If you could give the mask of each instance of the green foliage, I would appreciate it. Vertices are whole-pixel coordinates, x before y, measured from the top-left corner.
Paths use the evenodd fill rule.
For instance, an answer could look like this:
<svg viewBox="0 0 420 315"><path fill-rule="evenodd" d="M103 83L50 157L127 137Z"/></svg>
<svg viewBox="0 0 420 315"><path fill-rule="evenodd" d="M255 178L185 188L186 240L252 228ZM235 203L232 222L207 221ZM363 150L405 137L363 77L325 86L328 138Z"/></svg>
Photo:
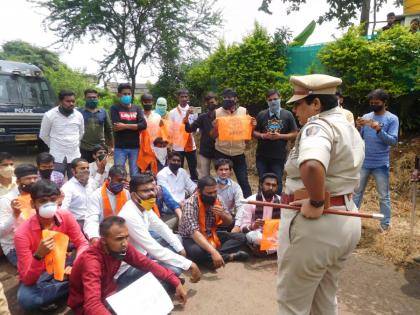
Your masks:
<svg viewBox="0 0 420 315"><path fill-rule="evenodd" d="M231 87L235 88L239 96L239 101L241 105L245 106L252 112L257 111L261 106L265 106L265 94L268 89L275 88L284 93L289 91L289 85L287 79L284 74L286 63L285 49L279 49L278 45L281 36L277 36L275 41L267 32L264 28L255 23L254 31L248 36L244 38L242 43L228 46L223 42L220 42L219 46L214 53L210 55L207 59L193 63L185 76L185 84L197 99L202 99L205 93L209 91L220 93L227 87Z"/></svg>

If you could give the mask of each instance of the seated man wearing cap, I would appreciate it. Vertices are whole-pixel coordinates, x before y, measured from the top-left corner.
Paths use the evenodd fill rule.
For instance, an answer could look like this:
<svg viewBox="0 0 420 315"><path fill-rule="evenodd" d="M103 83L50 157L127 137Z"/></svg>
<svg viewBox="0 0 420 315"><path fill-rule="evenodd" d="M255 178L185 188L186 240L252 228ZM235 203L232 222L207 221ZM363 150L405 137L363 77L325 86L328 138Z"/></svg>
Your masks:
<svg viewBox="0 0 420 315"><path fill-rule="evenodd" d="M265 254L259 250L262 237L262 229L264 224L264 220L271 219L280 219L280 208L275 209L274 207L245 204L243 214L241 220L241 229L243 233L246 233L247 242L255 254ZM278 178L276 174L272 173L264 173L259 182L259 186L258 193L247 198L247 200L268 202L275 203L280 203L281 199L276 193L278 190ZM274 251L268 251L265 253L270 254L276 252Z"/></svg>
<svg viewBox="0 0 420 315"><path fill-rule="evenodd" d="M52 303L68 294L69 284L68 277L65 276L63 281L54 280L54 276L46 272L46 265L45 258L55 246L55 241L54 237L42 238L42 230L49 230L66 234L76 250L78 255L88 247L88 243L81 230L78 224L70 212L63 210L57 208L61 193L56 184L47 180L40 180L33 184L31 191L31 201L36 213L17 228L14 239L18 261L18 270L20 283L17 294L17 302L26 309L31 310L40 309L49 310L57 306L50 303ZM71 272L72 255L68 255L66 262L65 275L69 275Z"/></svg>
<svg viewBox="0 0 420 315"><path fill-rule="evenodd" d="M23 164L16 167L15 171L17 187L4 196L0 197L0 245L9 262L15 266L17 265L17 260L14 240L15 231L18 226L33 213L33 209L28 203L24 201L30 199L30 193L32 185L37 181L38 177L37 173L38 171L34 165L28 164Z"/></svg>
<svg viewBox="0 0 420 315"><path fill-rule="evenodd" d="M83 228L85 234L91 243L95 241L99 240L99 225L103 220L105 218L112 215L117 215L125 204L130 198L130 194L128 190L123 187L128 184L127 177L127 172L125 168L118 165L113 165L109 171L109 176L103 185L88 196L87 207L87 211Z"/></svg>
<svg viewBox="0 0 420 315"><path fill-rule="evenodd" d="M349 257L359 241L361 232L361 218L337 215L323 215L324 208L331 208L346 211L358 211L352 199L352 194L359 183L360 171L364 158L364 143L355 127L351 126L339 109L336 94L337 86L341 84L341 79L324 74L313 74L302 76L291 76L290 80L294 89L294 94L288 103L293 103L293 110L302 128L288 157L285 168L287 175L282 197L282 203L300 206L300 212L282 208L279 235L279 246L277 250L278 262L278 294L279 314L338 314L337 301L338 275L343 266L345 260ZM306 194L307 198L295 200L299 193L300 197Z"/></svg>

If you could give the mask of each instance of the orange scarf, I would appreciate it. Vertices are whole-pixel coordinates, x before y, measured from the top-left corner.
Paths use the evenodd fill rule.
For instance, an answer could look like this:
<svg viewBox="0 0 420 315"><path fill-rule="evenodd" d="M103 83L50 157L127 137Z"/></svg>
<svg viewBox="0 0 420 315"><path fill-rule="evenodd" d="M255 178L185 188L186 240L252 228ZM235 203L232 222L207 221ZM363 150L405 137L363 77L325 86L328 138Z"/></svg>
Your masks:
<svg viewBox="0 0 420 315"><path fill-rule="evenodd" d="M218 225L222 223L222 221L217 215L215 218L215 223L211 228L211 235L208 235L206 229L206 208L204 204L201 199L201 196L199 192L197 192L197 196L199 207L199 220L200 232L210 243L215 249L220 248L221 244L221 243L217 235L216 229ZM214 204L220 206L220 204L219 200L216 200Z"/></svg>
<svg viewBox="0 0 420 315"><path fill-rule="evenodd" d="M156 175L158 170L157 165L156 157L152 149L151 145L151 141L149 133L147 129L146 129L140 132L140 145L138 157L137 161L137 165L143 174L149 168L149 164L154 175Z"/></svg>
<svg viewBox="0 0 420 315"><path fill-rule="evenodd" d="M101 189L101 194L103 202L103 212L104 218L106 218L113 215L117 215L120 211L123 206L126 202L127 200L127 196L124 190L123 189L120 193L116 194L116 213L113 212L107 192L107 185L108 181L104 183Z"/></svg>
<svg viewBox="0 0 420 315"><path fill-rule="evenodd" d="M156 204L156 202L153 206L153 210L158 217L160 218L160 212Z"/></svg>

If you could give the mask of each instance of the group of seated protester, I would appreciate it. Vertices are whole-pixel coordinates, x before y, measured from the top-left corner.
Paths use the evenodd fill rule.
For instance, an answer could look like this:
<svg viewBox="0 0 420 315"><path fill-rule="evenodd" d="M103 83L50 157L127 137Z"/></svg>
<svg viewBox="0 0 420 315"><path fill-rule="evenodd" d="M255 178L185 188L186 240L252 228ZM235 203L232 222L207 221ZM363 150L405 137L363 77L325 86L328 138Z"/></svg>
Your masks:
<svg viewBox="0 0 420 315"><path fill-rule="evenodd" d="M183 272L187 272L192 283L200 281L201 273L199 266L216 269L234 261L246 261L249 257L246 244L254 254L263 255L272 254L276 251L261 251L259 247L264 219L279 218L279 209L266 206L244 204L241 187L231 177L233 164L228 158L215 161L215 177L205 176L194 182L181 166L182 155L174 151L168 154L168 165L155 176L148 172L129 178L125 168L117 165L109 166L106 147L100 146L93 151L94 162L89 164L85 159L77 158L71 162L72 177L66 182L54 172L54 158L48 153L41 153L37 158L37 165L23 164L14 167L13 156L6 156L14 170L13 183L8 192L0 196L0 242L2 250L8 261L17 267L20 283L17 295L17 302L27 310L49 310L57 307L56 301L68 296L68 304L76 314L112 314L105 298L130 284L149 272L155 275L169 294L175 295L182 304L186 302L186 291L180 277ZM274 173L266 173L260 180L258 192L247 199L252 200L280 203L280 197L276 194L279 180ZM57 235L66 235L68 242L64 273L60 279L50 268L55 259L49 254L58 246Z"/></svg>

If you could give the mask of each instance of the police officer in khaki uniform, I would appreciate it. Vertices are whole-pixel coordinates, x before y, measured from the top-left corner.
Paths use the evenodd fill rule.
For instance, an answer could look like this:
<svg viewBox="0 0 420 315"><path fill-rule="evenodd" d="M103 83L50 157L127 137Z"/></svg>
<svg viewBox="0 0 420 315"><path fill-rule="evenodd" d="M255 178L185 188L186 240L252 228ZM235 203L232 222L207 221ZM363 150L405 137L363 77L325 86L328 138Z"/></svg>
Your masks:
<svg viewBox="0 0 420 315"><path fill-rule="evenodd" d="M337 86L341 84L341 79L326 75L315 74L303 76L292 76L290 80L294 87L294 95L287 103L294 102L294 111L302 128L297 137L294 147L291 151L285 166L287 177L281 202L301 206L301 212L282 209L278 254L278 292L279 314L326 315L337 314L337 302L336 297L338 273L342 268L344 262L356 246L360 238L361 230L360 218L323 214L324 206L341 210L358 211L352 200L352 194L359 181L359 173L364 157L364 144L357 130L349 123L341 112L335 95ZM303 188L308 197L297 201L298 194ZM326 191L331 195L326 201Z"/></svg>

